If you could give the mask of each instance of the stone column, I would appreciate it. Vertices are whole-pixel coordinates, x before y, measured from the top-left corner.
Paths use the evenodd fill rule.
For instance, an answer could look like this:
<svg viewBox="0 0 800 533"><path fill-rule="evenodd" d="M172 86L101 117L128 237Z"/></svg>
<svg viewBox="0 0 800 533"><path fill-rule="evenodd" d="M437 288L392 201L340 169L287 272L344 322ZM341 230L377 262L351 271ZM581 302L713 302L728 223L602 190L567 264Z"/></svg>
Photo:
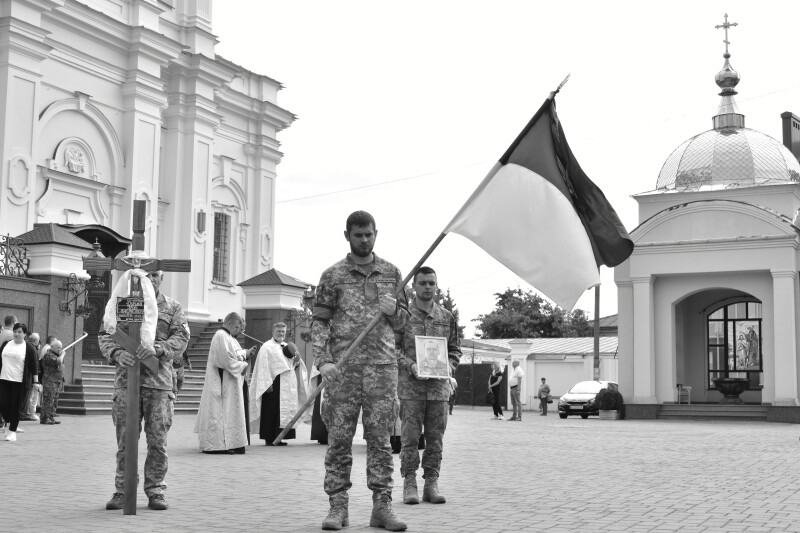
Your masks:
<svg viewBox="0 0 800 533"><path fill-rule="evenodd" d="M797 272L785 270L772 270L773 288L773 310L774 320L773 339L774 351L773 368L775 379L775 397L772 404L783 406L798 406L797 360L796 301L798 291Z"/></svg>
<svg viewBox="0 0 800 533"><path fill-rule="evenodd" d="M635 325L633 333L633 383L634 387L632 403L649 404L654 404L658 403L655 392L654 310L653 291L653 284L654 280L652 276L632 277L633 289L633 312L635 319Z"/></svg>

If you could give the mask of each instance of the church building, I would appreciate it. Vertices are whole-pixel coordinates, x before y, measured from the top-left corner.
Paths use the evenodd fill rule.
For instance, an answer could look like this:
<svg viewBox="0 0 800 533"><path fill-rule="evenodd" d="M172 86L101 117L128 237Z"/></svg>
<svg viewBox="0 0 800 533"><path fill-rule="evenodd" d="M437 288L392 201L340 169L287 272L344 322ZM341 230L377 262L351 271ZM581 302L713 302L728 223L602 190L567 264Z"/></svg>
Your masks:
<svg viewBox="0 0 800 533"><path fill-rule="evenodd" d="M639 224L630 234L636 246L630 258L614 270L618 290L619 338L618 378L620 390L626 398L628 418L653 418L665 405L678 403L687 390L693 403L741 403L765 410L767 420L800 421L800 331L797 324L800 313L798 274L800 270L800 163L800 119L791 113L782 114L785 146L769 136L748 128L734 98L740 77L731 65L727 37L728 24L726 15L724 66L715 77L721 99L717 113L712 119L712 129L691 137L672 152L662 167L653 191L634 195L639 208Z"/></svg>
<svg viewBox="0 0 800 533"><path fill-rule="evenodd" d="M67 362L67 382L80 378L79 358L100 359L96 339L104 305L120 273L84 272L81 258L90 254L122 258L130 246L134 200L145 200L145 252L153 258L191 260L191 271L164 275L163 291L181 303L193 330L246 307L241 283L273 269L274 213L277 167L282 157L277 137L296 117L277 103L282 84L214 53L218 38L212 33L212 0L6 0L0 13L0 117L0 265L0 315L13 314L41 334L56 334L67 343L85 330L91 335ZM301 307L303 288L291 286L294 307Z"/></svg>

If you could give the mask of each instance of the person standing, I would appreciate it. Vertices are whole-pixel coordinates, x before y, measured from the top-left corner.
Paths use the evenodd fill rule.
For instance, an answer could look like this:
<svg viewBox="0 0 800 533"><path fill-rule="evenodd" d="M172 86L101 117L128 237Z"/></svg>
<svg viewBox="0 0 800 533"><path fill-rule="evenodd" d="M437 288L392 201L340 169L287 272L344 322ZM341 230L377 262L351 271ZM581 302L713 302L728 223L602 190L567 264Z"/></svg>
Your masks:
<svg viewBox="0 0 800 533"><path fill-rule="evenodd" d="M401 475L404 479L403 502L407 504L419 504L416 477L416 472L420 465L418 445L423 426L426 437L426 446L422 458L424 486L422 500L434 503L445 503L446 499L439 491L438 485L443 449L443 439L447 424L449 401L451 393L450 374L460 362L461 353L457 325L452 313L434 301L437 290L437 275L431 267L423 266L415 273L412 284L415 295L409 303L410 316L403 330L404 357L399 361L398 396L400 400L401 434ZM438 379L421 377L417 364L416 336L444 337L447 341L448 363L444 363L444 378ZM432 353L425 342L426 361L436 362L436 353ZM435 347L435 343L428 341Z"/></svg>
<svg viewBox="0 0 800 533"><path fill-rule="evenodd" d="M373 252L377 231L374 218L364 211L356 211L347 218L344 236L350 247L350 253L323 273L317 287L312 326L312 338L315 361L325 384L322 417L328 429L328 446L326 454L324 488L329 497L330 509L322 525L322 529L337 530L349 524L348 505L348 491L351 487L352 445L359 414L363 410L364 436L367 442L367 486L373 493L373 507L369 525L395 531L405 530L407 525L396 517L391 505L393 462L388 433L394 419L393 406L397 391L398 368L394 330L401 330L409 317L404 295L397 301L392 294L402 294L403 278L398 268ZM351 354L341 371L336 364L354 340L376 316L382 317Z"/></svg>
<svg viewBox="0 0 800 533"><path fill-rule="evenodd" d="M20 408L27 396L28 390L33 387L40 388L36 371L36 352L32 345L24 341L28 326L17 322L13 327L13 340L3 342L0 346L0 411L9 426L9 430L5 440L12 442L17 441L17 433L20 416Z"/></svg>
<svg viewBox="0 0 800 533"><path fill-rule="evenodd" d="M194 431L198 433L199 447L203 453L244 454L247 441L247 433L242 384L247 367L248 350L242 349L236 338L244 329L243 320L238 313L232 312L225 317L222 328L217 331L211 341L204 383Z"/></svg>
<svg viewBox="0 0 800 533"><path fill-rule="evenodd" d="M546 382L546 378L542 377L541 380L541 384L538 390L537 396L538 396L540 403L541 412L541 416L547 416L547 409L551 391L550 386Z"/></svg>
<svg viewBox="0 0 800 533"><path fill-rule="evenodd" d="M180 304L160 291L163 275L162 270L147 273L146 279L141 279L141 283L151 283L155 293L158 312L158 319L153 350L141 345L135 354L130 354L105 331L101 331L98 337L100 348L106 359L116 366L115 387L113 398L112 417L116 430L118 449L116 455L115 493L106 505L106 510L118 510L124 508L124 484L127 384L127 369L141 359L156 357L158 361L158 369L154 372L142 364L140 388L140 421L143 420L147 443L147 456L144 468L144 490L148 498L148 507L155 510L165 510L169 507L165 497L166 486L165 480L168 464L167 447L167 434L171 426L174 412L173 373L173 361L181 356L189 340L189 327ZM124 331L127 324L119 322L118 327ZM141 424L136 432L141 431Z"/></svg>
<svg viewBox="0 0 800 533"><path fill-rule="evenodd" d="M254 427L259 427L259 438L264 439L267 446L272 446L275 439L288 424L308 397L306 368L294 343L285 342L287 327L285 323L280 322L273 324L273 337L261 346L254 364L250 386L250 417ZM296 433L293 427L277 445L286 446L285 439L296 439ZM311 417L311 413L305 412L304 420Z"/></svg>
<svg viewBox="0 0 800 533"><path fill-rule="evenodd" d="M452 415L457 393L458 383L455 377L450 377L449 380L450 387L449 408L449 414Z"/></svg>
<svg viewBox="0 0 800 533"><path fill-rule="evenodd" d="M41 362L43 370L43 398L41 410L41 417L40 424L51 425L61 424L54 417L57 408L59 395L63 379L63 367L64 355L62 342L55 337L50 343L49 348L42 358Z"/></svg>
<svg viewBox="0 0 800 533"><path fill-rule="evenodd" d="M521 421L521 411L522 413L520 397L522 379L524 376L524 372L520 367L519 360L514 360L512 363L513 370L509 377L509 385L513 411L512 418L508 421Z"/></svg>
<svg viewBox="0 0 800 533"><path fill-rule="evenodd" d="M17 322L17 318L12 315L5 315L3 323L2 328L0 328L0 344L13 340L13 327ZM0 413L0 429L4 429L7 422Z"/></svg>
<svg viewBox="0 0 800 533"><path fill-rule="evenodd" d="M503 372L499 363L494 359L491 364L492 366L492 372L489 378L488 383L489 389L492 393L493 420L503 420L504 418L502 407L500 401L501 383L503 379Z"/></svg>
<svg viewBox="0 0 800 533"><path fill-rule="evenodd" d="M41 421L35 412L41 400L41 393L37 387L31 387L28 391L28 393L20 413L20 421ZM40 335L35 332L30 332L27 336L26 341L33 347L37 354L36 363L36 372L40 385L42 382L42 370L38 354L41 347Z"/></svg>

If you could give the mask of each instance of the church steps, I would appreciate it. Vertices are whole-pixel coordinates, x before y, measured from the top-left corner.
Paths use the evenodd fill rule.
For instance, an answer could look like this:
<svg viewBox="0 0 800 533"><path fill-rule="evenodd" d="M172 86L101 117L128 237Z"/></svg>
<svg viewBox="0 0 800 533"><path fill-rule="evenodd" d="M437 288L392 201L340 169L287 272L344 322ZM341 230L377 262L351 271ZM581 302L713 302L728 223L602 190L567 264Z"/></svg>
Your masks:
<svg viewBox="0 0 800 533"><path fill-rule="evenodd" d="M667 420L716 420L767 421L768 406L743 404L735 405L704 404L664 404L660 408L657 418Z"/></svg>

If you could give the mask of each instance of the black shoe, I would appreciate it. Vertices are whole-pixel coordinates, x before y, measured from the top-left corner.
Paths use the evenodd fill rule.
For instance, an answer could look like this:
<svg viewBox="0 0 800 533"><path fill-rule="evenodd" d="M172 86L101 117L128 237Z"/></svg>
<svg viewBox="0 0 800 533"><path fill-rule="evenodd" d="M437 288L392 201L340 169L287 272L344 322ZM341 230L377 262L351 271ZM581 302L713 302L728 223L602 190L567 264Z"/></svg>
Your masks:
<svg viewBox="0 0 800 533"><path fill-rule="evenodd" d="M287 446L287 443L283 441L279 442L280 443L275 444L271 441L265 441L265 445L268 446Z"/></svg>
<svg viewBox="0 0 800 533"><path fill-rule="evenodd" d="M110 500L106 503L106 510L119 510L123 508L124 502L124 493L115 492Z"/></svg>
<svg viewBox="0 0 800 533"><path fill-rule="evenodd" d="M167 510L169 506L163 495L164 494L155 494L151 497L149 497L149 501L148 506L150 509L157 510Z"/></svg>
<svg viewBox="0 0 800 533"><path fill-rule="evenodd" d="M232 450L231 451L235 454L245 454L245 447L240 447Z"/></svg>

